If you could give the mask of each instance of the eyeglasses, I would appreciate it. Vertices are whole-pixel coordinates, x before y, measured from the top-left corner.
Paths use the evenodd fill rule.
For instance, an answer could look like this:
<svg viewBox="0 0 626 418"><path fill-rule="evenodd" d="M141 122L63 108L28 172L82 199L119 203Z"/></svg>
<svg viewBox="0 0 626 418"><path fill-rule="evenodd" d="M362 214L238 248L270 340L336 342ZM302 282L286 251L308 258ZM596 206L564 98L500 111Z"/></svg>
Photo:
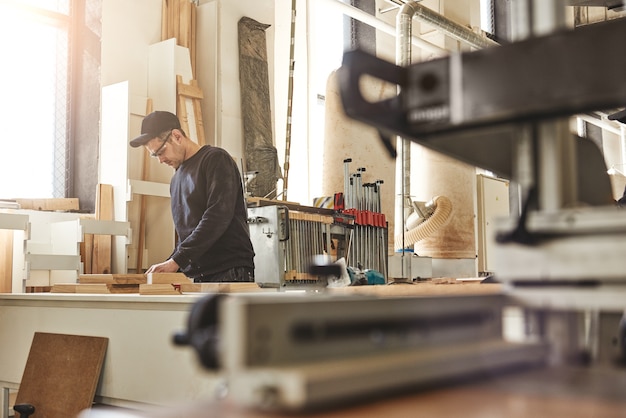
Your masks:
<svg viewBox="0 0 626 418"><path fill-rule="evenodd" d="M161 156L165 150L164 149L169 139L172 134L171 130L166 137L162 140L162 144L153 152L149 153L151 157L157 158Z"/></svg>

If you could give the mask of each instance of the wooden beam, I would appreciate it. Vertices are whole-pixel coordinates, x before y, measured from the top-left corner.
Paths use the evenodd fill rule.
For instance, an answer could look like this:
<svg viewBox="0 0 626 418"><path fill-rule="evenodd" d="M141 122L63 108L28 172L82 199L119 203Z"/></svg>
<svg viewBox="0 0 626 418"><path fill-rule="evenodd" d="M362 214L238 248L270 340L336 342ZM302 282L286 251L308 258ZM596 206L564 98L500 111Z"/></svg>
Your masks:
<svg viewBox="0 0 626 418"><path fill-rule="evenodd" d="M13 199L19 204L21 209L25 209L47 211L79 211L79 198L50 198L48 199Z"/></svg>

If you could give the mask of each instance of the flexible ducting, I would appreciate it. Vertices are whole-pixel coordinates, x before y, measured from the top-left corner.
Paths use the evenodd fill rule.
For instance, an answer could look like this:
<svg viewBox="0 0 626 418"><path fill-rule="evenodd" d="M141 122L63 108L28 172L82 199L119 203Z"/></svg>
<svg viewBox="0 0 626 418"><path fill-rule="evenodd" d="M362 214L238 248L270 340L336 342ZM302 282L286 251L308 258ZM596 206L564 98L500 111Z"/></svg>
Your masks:
<svg viewBox="0 0 626 418"><path fill-rule="evenodd" d="M411 246L417 242L422 240L430 236L448 223L453 208L452 203L449 198L442 196L436 196L433 200L433 204L435 208L433 214L423 222L411 229L404 232L404 248ZM403 249L403 237L401 235L395 237L395 249L399 250Z"/></svg>

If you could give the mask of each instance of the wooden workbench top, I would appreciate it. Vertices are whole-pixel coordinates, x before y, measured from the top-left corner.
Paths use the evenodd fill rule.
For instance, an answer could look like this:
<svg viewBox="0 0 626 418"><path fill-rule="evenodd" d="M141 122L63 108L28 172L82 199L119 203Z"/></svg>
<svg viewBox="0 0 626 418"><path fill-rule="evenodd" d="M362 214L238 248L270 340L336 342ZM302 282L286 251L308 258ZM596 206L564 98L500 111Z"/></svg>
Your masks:
<svg viewBox="0 0 626 418"><path fill-rule="evenodd" d="M482 418L488 417L525 418L559 417L578 418L600 417L601 418L626 417L626 372L616 369L576 368L544 368L481 378L444 386L417 389L408 393L366 398L355 404L339 406L320 411L296 414L263 412L232 405L225 401L217 401L183 405L174 409L155 409L148 412L138 412L94 410L88 418L140 418L144 417L161 418L185 417L190 418L210 417L265 418L291 417L322 418L405 418L409 417Z"/></svg>
<svg viewBox="0 0 626 418"><path fill-rule="evenodd" d="M418 282L413 284L398 284L376 285L351 286L325 289L330 293L343 294L355 294L381 296L404 296L439 295L443 296L448 295L474 295L502 293L502 289L501 284L496 283L484 284L477 282L461 282L453 284L449 283Z"/></svg>

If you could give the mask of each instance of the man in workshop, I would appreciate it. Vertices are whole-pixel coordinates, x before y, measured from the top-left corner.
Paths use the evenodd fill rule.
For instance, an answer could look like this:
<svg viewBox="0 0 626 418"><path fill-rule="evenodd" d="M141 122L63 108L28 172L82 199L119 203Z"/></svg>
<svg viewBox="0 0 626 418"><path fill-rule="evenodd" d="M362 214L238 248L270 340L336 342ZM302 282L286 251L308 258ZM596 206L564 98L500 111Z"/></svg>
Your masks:
<svg viewBox="0 0 626 418"><path fill-rule="evenodd" d="M254 253L249 233L246 206L240 173L234 160L224 149L207 145L201 146L187 137L176 115L165 111L155 111L145 117L142 123L141 135L129 142L132 147L144 146L151 156L175 170L170 186L172 215L177 235L176 245L173 253L167 260L151 266L146 273L170 273L181 271L196 282L254 282Z"/></svg>

